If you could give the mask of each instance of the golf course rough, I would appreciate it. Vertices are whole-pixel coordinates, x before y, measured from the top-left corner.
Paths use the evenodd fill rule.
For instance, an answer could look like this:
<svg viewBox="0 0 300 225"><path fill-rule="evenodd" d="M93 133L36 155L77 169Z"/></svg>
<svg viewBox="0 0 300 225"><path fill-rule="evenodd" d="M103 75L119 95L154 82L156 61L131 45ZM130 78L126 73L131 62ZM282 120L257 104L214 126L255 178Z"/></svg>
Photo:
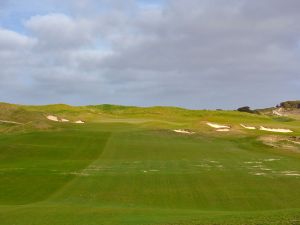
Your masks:
<svg viewBox="0 0 300 225"><path fill-rule="evenodd" d="M0 119L4 121L12 121L16 123L0 123L0 225L115 225L120 224L131 225L172 225L213 225L300 224L300 147L298 138L300 134L300 121L296 119L280 121L271 116L255 115L230 111L201 111L167 107L142 108L105 105L98 106L75 107L64 105L34 106L0 105ZM246 129L239 124L245 124L250 127L266 127L276 129L291 129L293 134L275 133L270 138L270 132L257 129ZM230 132L218 132L206 123L230 125ZM47 119L49 115L71 121L85 121L84 125L70 122L60 123Z"/></svg>

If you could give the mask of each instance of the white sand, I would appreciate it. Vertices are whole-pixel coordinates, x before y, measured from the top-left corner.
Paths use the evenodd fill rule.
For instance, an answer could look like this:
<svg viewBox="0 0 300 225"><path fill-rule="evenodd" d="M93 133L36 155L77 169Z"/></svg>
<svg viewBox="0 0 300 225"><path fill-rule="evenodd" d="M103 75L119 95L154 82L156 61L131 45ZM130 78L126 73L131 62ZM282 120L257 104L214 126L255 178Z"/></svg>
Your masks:
<svg viewBox="0 0 300 225"><path fill-rule="evenodd" d="M263 160L269 162L281 160L279 159L275 159L271 158L269 159L268 159Z"/></svg>
<svg viewBox="0 0 300 225"><path fill-rule="evenodd" d="M16 124L20 124L20 125L24 123L14 122L16 121L14 121L0 120L1 123L5 123Z"/></svg>
<svg viewBox="0 0 300 225"><path fill-rule="evenodd" d="M279 129L281 128L278 129L268 128L261 126L260 125L260 130L274 132L285 133L289 133L294 132L292 130L288 129Z"/></svg>
<svg viewBox="0 0 300 225"><path fill-rule="evenodd" d="M177 133L189 134L193 134L196 132L185 131L187 130L176 129L178 130L172 130Z"/></svg>
<svg viewBox="0 0 300 225"><path fill-rule="evenodd" d="M255 173L254 175L260 176L265 175L265 173Z"/></svg>
<svg viewBox="0 0 300 225"><path fill-rule="evenodd" d="M260 168L264 166L262 165L255 165L251 167L255 168Z"/></svg>
<svg viewBox="0 0 300 225"><path fill-rule="evenodd" d="M60 119L56 116L52 115L48 115L47 118L49 120L57 122L69 122L69 120L64 118Z"/></svg>
<svg viewBox="0 0 300 225"><path fill-rule="evenodd" d="M283 175L290 176L300 176L300 174L294 173L288 173Z"/></svg>
<svg viewBox="0 0 300 225"><path fill-rule="evenodd" d="M273 169L265 168L261 168L261 170L266 171L271 171Z"/></svg>
<svg viewBox="0 0 300 225"><path fill-rule="evenodd" d="M57 122L59 121L58 118L58 117L52 115L48 115L47 118L49 120Z"/></svg>
<svg viewBox="0 0 300 225"><path fill-rule="evenodd" d="M80 120L75 122L77 124L82 124L86 123Z"/></svg>
<svg viewBox="0 0 300 225"><path fill-rule="evenodd" d="M300 176L300 173L299 175L298 171L284 171L281 173L287 176Z"/></svg>
<svg viewBox="0 0 300 225"><path fill-rule="evenodd" d="M215 124L217 123L212 123L208 122L207 125L214 128L221 129L230 129L230 127L225 125Z"/></svg>
<svg viewBox="0 0 300 225"><path fill-rule="evenodd" d="M242 124L239 125L246 129L255 130L256 128L251 126L247 126Z"/></svg>
<svg viewBox="0 0 300 225"><path fill-rule="evenodd" d="M218 129L215 131L222 132L229 132L231 130L229 129L225 128L227 129Z"/></svg>

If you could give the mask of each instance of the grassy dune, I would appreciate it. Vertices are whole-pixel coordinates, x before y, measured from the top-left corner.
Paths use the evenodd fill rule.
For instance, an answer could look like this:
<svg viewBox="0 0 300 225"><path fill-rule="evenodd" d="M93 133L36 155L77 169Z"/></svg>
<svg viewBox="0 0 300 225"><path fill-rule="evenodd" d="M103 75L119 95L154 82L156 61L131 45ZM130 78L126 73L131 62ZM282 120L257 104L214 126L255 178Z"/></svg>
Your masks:
<svg viewBox="0 0 300 225"><path fill-rule="evenodd" d="M0 225L110 225L123 224L198 225L287 224L300 224L300 145L283 140L281 145L271 147L260 140L265 137L287 138L300 135L300 121L295 119L248 114L231 111L201 111L167 107L139 108L107 105L97 106L74 107L65 105L37 106L24 106L0 104L0 119L18 122L23 124L0 123ZM256 130L247 130L241 127L240 123L256 126L293 129L293 134L277 134ZM231 125L232 129L227 133L220 133L207 126L205 122L213 122ZM69 119L70 123L53 122L46 119L47 114ZM197 133L193 135L176 134L172 129L189 129ZM86 124L72 124L77 120L84 120Z"/></svg>

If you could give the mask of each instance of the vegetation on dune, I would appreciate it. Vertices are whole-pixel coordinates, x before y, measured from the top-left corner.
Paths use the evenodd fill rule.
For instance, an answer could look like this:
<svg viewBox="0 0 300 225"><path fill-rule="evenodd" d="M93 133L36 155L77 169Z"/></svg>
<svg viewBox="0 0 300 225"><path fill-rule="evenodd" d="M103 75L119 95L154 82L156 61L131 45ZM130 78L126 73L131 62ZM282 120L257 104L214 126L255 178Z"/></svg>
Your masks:
<svg viewBox="0 0 300 225"><path fill-rule="evenodd" d="M237 111L242 112L252 113L259 114L259 111L255 110L250 110L252 109L248 106L243 106L245 107L241 107L237 109Z"/></svg>
<svg viewBox="0 0 300 225"><path fill-rule="evenodd" d="M288 101L280 103L280 107L282 107L288 109L300 109L300 100L296 101Z"/></svg>
<svg viewBox="0 0 300 225"><path fill-rule="evenodd" d="M300 121L296 119L229 111L190 110L172 107L152 107L148 108L108 105L74 107L66 105L28 106L0 104L0 119L19 123L0 123L0 217L1 225L93 225L142 224L177 225L216 225L297 224L300 220L300 148L299 143ZM280 127L292 129L294 134L275 134L257 130L248 130L240 126L240 123L255 126ZM230 133L219 133L205 123L212 122L230 125ZM53 115L71 120L66 123L47 120L46 115ZM196 133L191 135L176 133L172 129L187 129ZM85 120L86 124L76 124L71 121Z"/></svg>

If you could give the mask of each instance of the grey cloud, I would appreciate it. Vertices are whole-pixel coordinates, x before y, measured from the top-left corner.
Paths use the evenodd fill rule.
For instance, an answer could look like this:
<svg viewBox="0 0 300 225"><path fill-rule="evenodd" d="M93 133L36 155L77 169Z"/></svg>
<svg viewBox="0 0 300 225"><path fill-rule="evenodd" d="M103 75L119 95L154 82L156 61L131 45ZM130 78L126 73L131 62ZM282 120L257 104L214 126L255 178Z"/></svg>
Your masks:
<svg viewBox="0 0 300 225"><path fill-rule="evenodd" d="M67 2L72 13L68 15L60 13L33 16L24 23L28 36L0 28L0 64L3 69L0 73L0 77L6 77L6 94L17 101L32 101L29 103L46 103L58 101L75 104L109 103L141 105L175 105L196 108L232 108L246 104L256 107L268 106L286 99L300 98L296 90L300 88L300 67L299 63L300 37L299 21L300 17L296 11L299 7L299 0L253 0L230 0L226 1L216 0L180 0L168 1L162 6L141 8L135 1L77 0ZM12 75L16 78L16 84L9 79ZM21 90L19 94L11 94L16 89ZM33 91L40 91L38 96L33 95ZM50 0L58 4L57 0Z"/></svg>
<svg viewBox="0 0 300 225"><path fill-rule="evenodd" d="M26 36L20 34L16 32L10 30L4 29L0 27L0 51L9 50L23 50L26 48L30 47L34 44L34 40Z"/></svg>
<svg viewBox="0 0 300 225"><path fill-rule="evenodd" d="M41 16L39 15L31 18L25 22L25 27L31 31L35 37L37 37L39 42L39 46L43 48L43 50L64 50L70 48L76 48L76 47L88 44L92 41L93 37L91 35L90 31L89 22L84 20L75 20L63 14L49 14Z"/></svg>
<svg viewBox="0 0 300 225"><path fill-rule="evenodd" d="M282 81L286 78L298 79L292 72L299 71L298 61L299 53L295 50L299 42L299 34L298 15L280 14L270 14L267 6L260 8L270 15L265 20L252 17L246 13L253 7L261 5L254 1L246 1L242 4L234 4L222 10L223 4L218 1L209 2L205 0L204 9L197 7L197 1L172 1L171 6L165 10L155 24L150 20L151 26L137 27L148 36L155 35L157 39L123 50L119 56L110 58L106 64L120 69L125 68L136 68L153 70L180 71L189 77L197 76L207 79L222 80L222 76L232 80L241 78L248 75L254 81L261 77L269 81L272 77L281 76ZM205 77L206 71L219 71L209 77ZM289 1L290 7L296 2ZM142 20L143 26L148 21ZM213 3L221 3L220 7ZM237 3L237 1L230 1L230 3ZM267 1L270 5L272 1Z"/></svg>

